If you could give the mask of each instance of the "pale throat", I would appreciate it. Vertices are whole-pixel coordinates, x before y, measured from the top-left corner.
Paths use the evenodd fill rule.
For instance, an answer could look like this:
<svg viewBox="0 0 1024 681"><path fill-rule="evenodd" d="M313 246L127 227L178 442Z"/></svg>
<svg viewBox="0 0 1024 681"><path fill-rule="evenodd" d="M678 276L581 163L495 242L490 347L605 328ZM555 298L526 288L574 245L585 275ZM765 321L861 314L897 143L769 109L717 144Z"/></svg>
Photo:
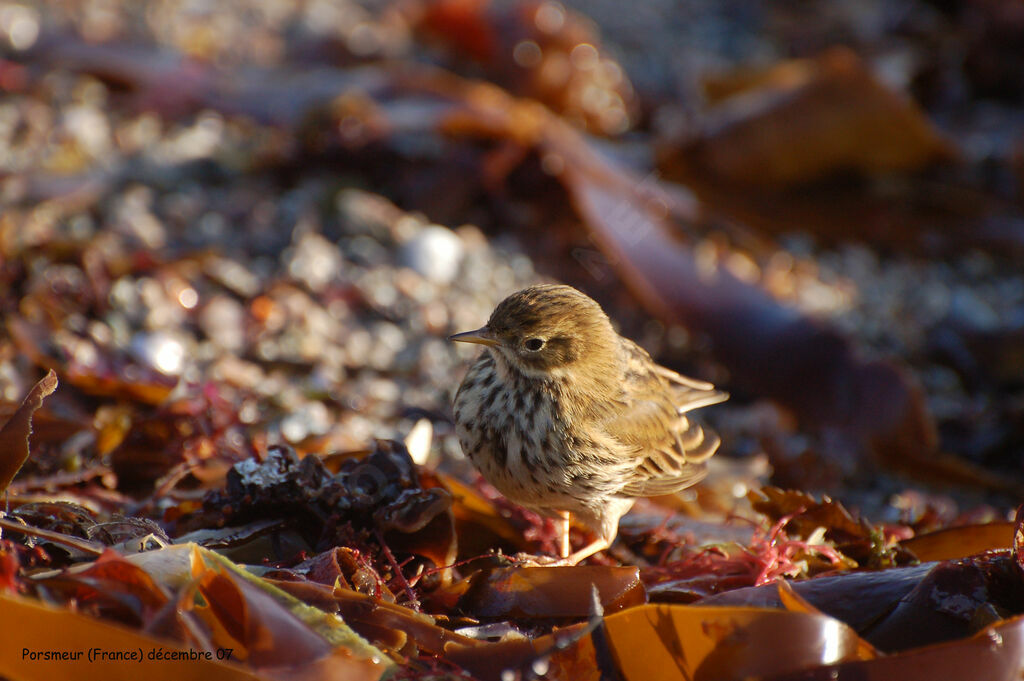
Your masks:
<svg viewBox="0 0 1024 681"><path fill-rule="evenodd" d="M582 370L579 362L553 367L542 368L531 366L508 356L503 349L488 349L495 357L495 368L500 380L509 385L514 384L518 375L536 381L560 387L578 393L606 390L619 382L622 372L618 362L611 358L606 362L599 363L587 362L587 368L597 365L594 370Z"/></svg>
<svg viewBox="0 0 1024 681"><path fill-rule="evenodd" d="M504 382L510 384L514 382L517 374L533 380L548 382L560 382L571 376L566 367L556 367L548 369L533 367L509 357L504 349L489 349L495 359L495 367L499 377Z"/></svg>

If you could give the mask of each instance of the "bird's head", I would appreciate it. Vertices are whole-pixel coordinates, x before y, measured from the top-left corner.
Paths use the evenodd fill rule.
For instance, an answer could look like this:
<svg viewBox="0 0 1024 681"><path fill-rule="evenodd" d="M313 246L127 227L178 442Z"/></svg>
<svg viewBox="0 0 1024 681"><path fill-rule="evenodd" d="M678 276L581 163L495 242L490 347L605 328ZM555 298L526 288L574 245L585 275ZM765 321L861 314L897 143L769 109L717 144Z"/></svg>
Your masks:
<svg viewBox="0 0 1024 681"><path fill-rule="evenodd" d="M499 303L485 326L477 330L453 335L449 340L482 344L488 347L499 360L503 360L524 374L533 377L556 377L564 375L566 371L587 372L610 370L616 360L617 336L607 316L596 302L576 289L563 285L537 285L516 292Z"/></svg>

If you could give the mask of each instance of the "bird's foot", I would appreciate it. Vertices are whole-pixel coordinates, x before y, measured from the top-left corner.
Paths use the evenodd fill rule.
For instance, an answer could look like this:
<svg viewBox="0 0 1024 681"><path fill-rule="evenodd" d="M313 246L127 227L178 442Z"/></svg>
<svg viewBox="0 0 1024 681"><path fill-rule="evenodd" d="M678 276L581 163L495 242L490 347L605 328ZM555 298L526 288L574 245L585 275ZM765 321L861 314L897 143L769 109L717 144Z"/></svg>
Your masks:
<svg viewBox="0 0 1024 681"><path fill-rule="evenodd" d="M562 558L546 555L537 555L524 552L520 552L511 557L515 560L517 567L559 567L575 565L576 564L571 562L569 557Z"/></svg>
<svg viewBox="0 0 1024 681"><path fill-rule="evenodd" d="M567 556L556 558L549 556L540 556L524 553L516 554L515 559L522 565L530 567L553 567L574 566L583 560L602 550L608 548L609 542L604 539L598 539L585 547Z"/></svg>

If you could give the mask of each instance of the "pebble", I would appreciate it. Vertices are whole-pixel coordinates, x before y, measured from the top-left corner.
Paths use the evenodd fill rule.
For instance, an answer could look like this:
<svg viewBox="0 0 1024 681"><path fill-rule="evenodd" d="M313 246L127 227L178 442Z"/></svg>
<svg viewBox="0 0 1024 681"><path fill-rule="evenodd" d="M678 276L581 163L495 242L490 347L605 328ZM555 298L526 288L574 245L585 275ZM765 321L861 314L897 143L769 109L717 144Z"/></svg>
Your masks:
<svg viewBox="0 0 1024 681"><path fill-rule="evenodd" d="M436 225L430 225L420 231L402 245L399 262L412 269L431 282L439 284L447 284L453 281L458 274L464 251L462 243L458 236L449 229Z"/></svg>
<svg viewBox="0 0 1024 681"><path fill-rule="evenodd" d="M321 435L329 430L332 419L326 406L321 401L310 401L290 413L282 419L280 426L281 432L284 438L292 443L300 442L310 436Z"/></svg>
<svg viewBox="0 0 1024 681"><path fill-rule="evenodd" d="M287 251L284 257L289 275L302 282L313 292L322 292L332 280L338 276L342 268L343 258L337 247L318 233L306 232L300 236L295 246Z"/></svg>
<svg viewBox="0 0 1024 681"><path fill-rule="evenodd" d="M239 353L245 346L245 311L242 305L236 299L223 295L217 295L204 305L199 314L199 326L209 339L224 350L234 353Z"/></svg>
<svg viewBox="0 0 1024 681"><path fill-rule="evenodd" d="M186 350L181 340L175 336L165 332L159 332L149 333L143 332L135 334L131 343L131 349L137 357L151 367L167 375L175 376L181 374L185 366Z"/></svg>

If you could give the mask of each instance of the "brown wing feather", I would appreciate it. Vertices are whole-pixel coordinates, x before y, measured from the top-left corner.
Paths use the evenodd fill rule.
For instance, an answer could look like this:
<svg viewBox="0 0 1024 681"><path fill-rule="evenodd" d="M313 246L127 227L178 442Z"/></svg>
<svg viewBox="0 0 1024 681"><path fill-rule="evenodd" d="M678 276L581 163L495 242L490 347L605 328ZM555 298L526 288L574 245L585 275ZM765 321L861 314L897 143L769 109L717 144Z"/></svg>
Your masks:
<svg viewBox="0 0 1024 681"><path fill-rule="evenodd" d="M624 378L619 407L605 426L609 435L632 447L636 453L637 463L632 479L619 493L628 496L650 496L675 492L694 484L706 475L705 461L718 449L720 440L713 432L705 431L699 423L685 415L687 411L726 400L728 395L715 389L713 385L685 377L655 364L646 352L631 342L627 342L630 359Z"/></svg>

